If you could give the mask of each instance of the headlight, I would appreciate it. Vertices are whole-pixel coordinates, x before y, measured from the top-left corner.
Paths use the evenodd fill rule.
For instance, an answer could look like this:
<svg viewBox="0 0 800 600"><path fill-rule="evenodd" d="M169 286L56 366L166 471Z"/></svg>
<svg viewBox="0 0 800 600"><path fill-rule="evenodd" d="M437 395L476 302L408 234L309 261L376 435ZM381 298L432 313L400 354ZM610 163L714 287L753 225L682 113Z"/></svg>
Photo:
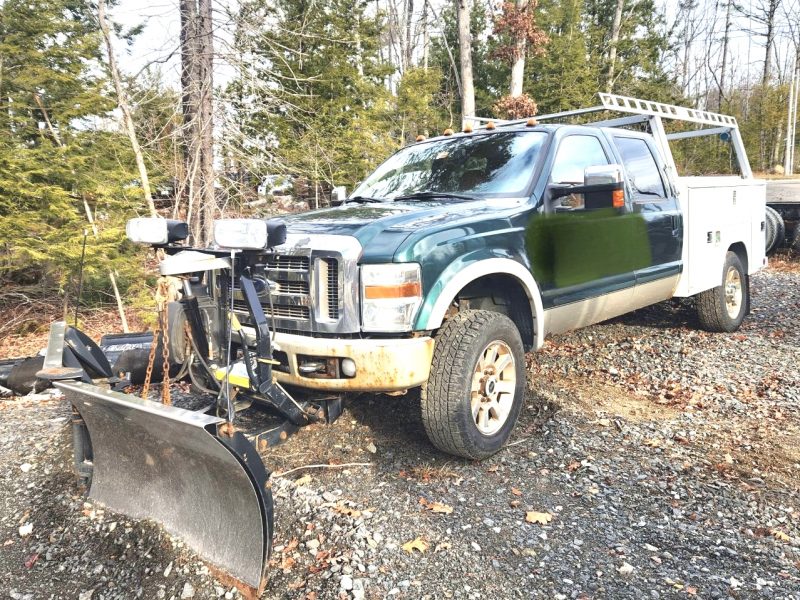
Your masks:
<svg viewBox="0 0 800 600"><path fill-rule="evenodd" d="M414 263L394 264L362 265L361 272L362 322L364 331L387 332L411 331L413 325L413 321L422 302L422 284L419 264Z"/></svg>
<svg viewBox="0 0 800 600"><path fill-rule="evenodd" d="M138 218L130 219L126 225L126 235L132 242L154 245L164 245L173 242L181 241L187 238L189 233L187 223L177 220L165 219L158 217L153 217L149 218Z"/></svg>
<svg viewBox="0 0 800 600"><path fill-rule="evenodd" d="M243 249L264 249L267 244L268 235L267 230L267 221L258 219L221 219L214 222L214 238L217 245L224 248Z"/></svg>

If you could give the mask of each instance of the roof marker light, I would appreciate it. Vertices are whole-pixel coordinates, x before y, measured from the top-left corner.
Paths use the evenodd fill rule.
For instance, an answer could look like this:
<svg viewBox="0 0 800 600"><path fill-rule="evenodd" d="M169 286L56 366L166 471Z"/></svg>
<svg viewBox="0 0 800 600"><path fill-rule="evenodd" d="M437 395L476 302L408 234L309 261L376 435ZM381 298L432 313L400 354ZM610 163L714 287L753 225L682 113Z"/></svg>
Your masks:
<svg viewBox="0 0 800 600"><path fill-rule="evenodd" d="M453 130L450 128L448 128L444 130L443 135L445 136L449 136L453 135Z"/></svg>
<svg viewBox="0 0 800 600"><path fill-rule="evenodd" d="M488 121L486 124L485 128L488 130L494 130L496 127L495 123L492 121Z"/></svg>

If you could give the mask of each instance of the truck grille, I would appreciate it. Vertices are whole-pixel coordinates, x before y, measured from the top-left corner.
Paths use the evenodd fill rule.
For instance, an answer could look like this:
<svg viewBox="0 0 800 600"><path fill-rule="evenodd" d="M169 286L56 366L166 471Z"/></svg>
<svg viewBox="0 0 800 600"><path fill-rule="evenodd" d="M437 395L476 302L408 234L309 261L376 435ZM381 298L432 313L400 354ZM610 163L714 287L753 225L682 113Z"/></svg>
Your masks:
<svg viewBox="0 0 800 600"><path fill-rule="evenodd" d="M333 258L322 258L319 265L320 287L320 307L323 318L335 320L339 318L339 278L338 261Z"/></svg>
<svg viewBox="0 0 800 600"><path fill-rule="evenodd" d="M274 319L277 327L282 330L310 332L336 331L345 312L342 303L342 258L329 255L337 253L331 251L320 257L310 250L305 250L309 254L269 254L265 258L263 271L257 271L255 277L259 295L259 299L268 320ZM251 325L246 304L240 290L234 288L234 308L243 324ZM265 278L273 283L270 301Z"/></svg>
<svg viewBox="0 0 800 600"><path fill-rule="evenodd" d="M267 270L294 271L298 271L307 272L309 269L310 260L308 256L289 255L277 255L273 254L268 257L266 266Z"/></svg>
<svg viewBox="0 0 800 600"><path fill-rule="evenodd" d="M274 316L277 319L289 319L307 321L309 320L310 310L308 306L302 306L280 305L275 302L275 298L273 295L273 301L274 313L270 310L269 301L262 302L263 309L265 314L268 319ZM249 324L249 316L246 304L243 300L234 299L234 310L242 313L248 316L243 318L244 323Z"/></svg>
<svg viewBox="0 0 800 600"><path fill-rule="evenodd" d="M273 294L302 295L309 295L309 282L305 281L294 281L277 279L273 282L277 284L277 289L273 291Z"/></svg>

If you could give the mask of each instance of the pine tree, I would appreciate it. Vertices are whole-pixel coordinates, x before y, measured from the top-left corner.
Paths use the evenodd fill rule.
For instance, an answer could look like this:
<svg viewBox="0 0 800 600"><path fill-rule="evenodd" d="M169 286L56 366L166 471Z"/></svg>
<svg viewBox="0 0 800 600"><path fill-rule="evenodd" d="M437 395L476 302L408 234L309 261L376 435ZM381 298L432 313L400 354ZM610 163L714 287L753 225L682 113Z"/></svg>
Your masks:
<svg viewBox="0 0 800 600"><path fill-rule="evenodd" d="M132 156L123 138L107 117L114 104L101 64L100 38L90 4L61 0L7 0L0 8L0 233L1 247L0 281L28 286L49 295L53 287L63 288L77 267L83 230L89 228L84 211L84 199L91 205L100 222L101 237L87 246L87 289L107 287L108 268L125 267L125 261L118 261L122 236L122 221L131 207L124 186L135 181Z"/></svg>
<svg viewBox="0 0 800 600"><path fill-rule="evenodd" d="M289 173L307 178L311 189L306 193L313 203L332 185L352 185L376 166L396 146L390 126L391 99L382 82L392 69L378 61L379 19L368 15L365 0L327 0L310 4L308 0L251 0L242 4L236 42L242 61L241 75L229 92L242 99L238 106L243 131L261 131L262 148L273 155L272 166L282 168Z"/></svg>

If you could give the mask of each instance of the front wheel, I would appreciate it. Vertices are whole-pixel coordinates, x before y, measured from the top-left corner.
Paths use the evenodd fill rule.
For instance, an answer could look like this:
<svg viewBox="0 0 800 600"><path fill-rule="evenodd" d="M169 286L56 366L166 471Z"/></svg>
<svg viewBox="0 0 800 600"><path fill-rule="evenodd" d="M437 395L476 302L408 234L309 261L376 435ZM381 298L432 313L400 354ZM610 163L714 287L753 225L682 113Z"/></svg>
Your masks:
<svg viewBox="0 0 800 600"><path fill-rule="evenodd" d="M697 297L697 309L700 322L704 329L714 332L732 332L737 330L741 324L748 310L749 304L749 282L740 259L734 252L728 251L722 273L722 284L716 287L701 293Z"/></svg>
<svg viewBox="0 0 800 600"><path fill-rule="evenodd" d="M497 452L509 438L523 404L525 388L525 355L519 331L513 322L503 314L482 310L468 310L459 313L442 326L437 335L430 377L422 389L421 402L422 418L428 437L436 447L450 454L472 459L483 459Z"/></svg>

